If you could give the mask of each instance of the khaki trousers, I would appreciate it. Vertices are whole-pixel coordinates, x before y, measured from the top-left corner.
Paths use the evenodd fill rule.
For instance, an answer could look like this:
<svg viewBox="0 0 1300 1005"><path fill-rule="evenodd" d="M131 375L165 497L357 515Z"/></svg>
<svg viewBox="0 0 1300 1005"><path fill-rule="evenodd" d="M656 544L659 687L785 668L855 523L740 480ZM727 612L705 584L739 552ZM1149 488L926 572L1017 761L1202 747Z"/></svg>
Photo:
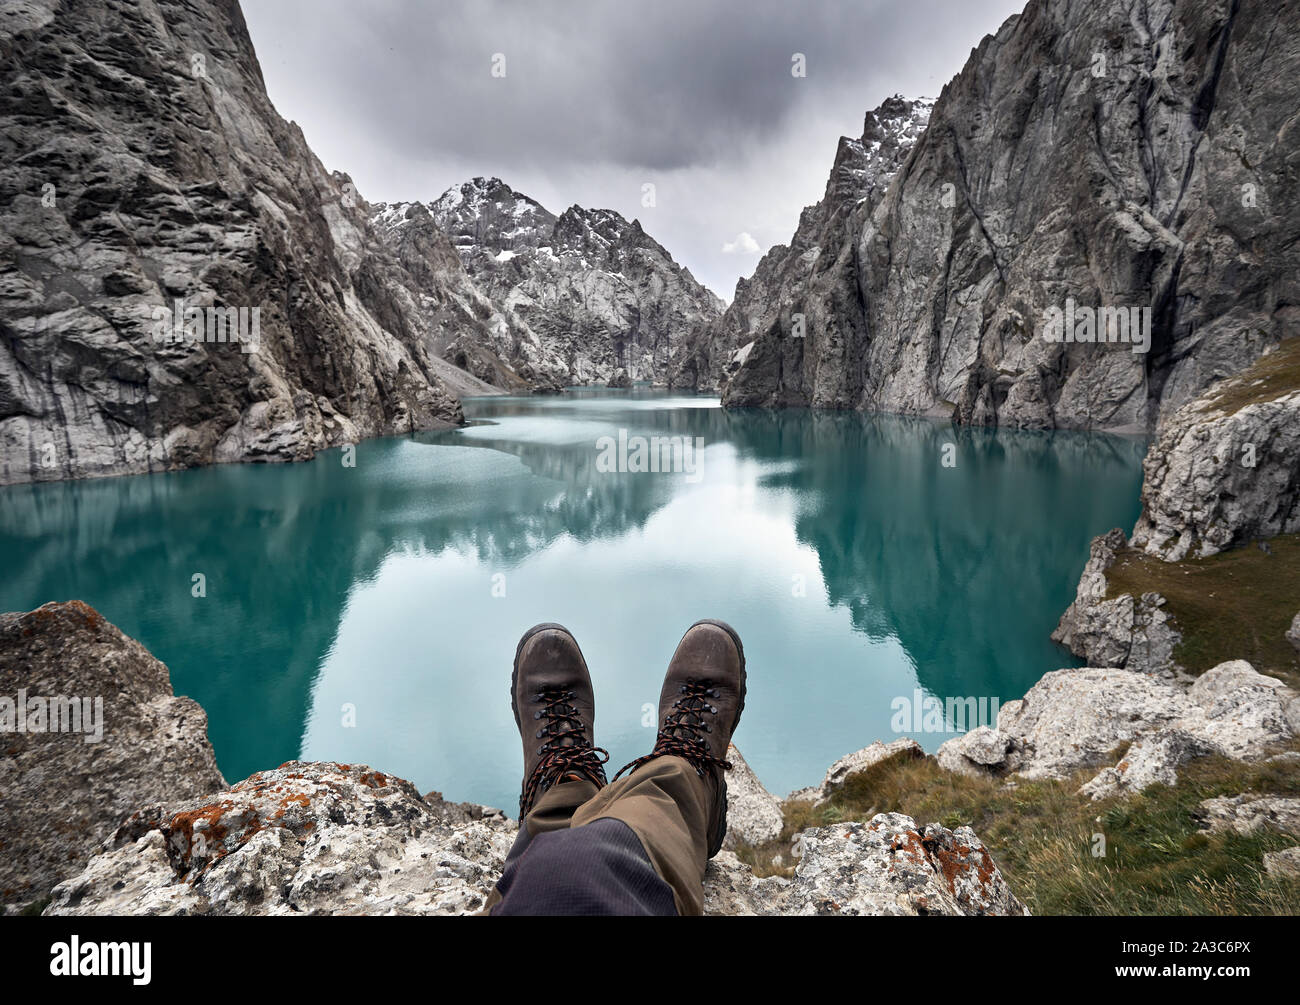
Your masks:
<svg viewBox="0 0 1300 1005"><path fill-rule="evenodd" d="M533 836L555 830L579 827L607 818L620 820L637 835L655 871L671 889L679 915L700 915L703 911L703 879L707 864L708 824L717 784L709 774L702 778L690 763L676 756L662 756L648 762L627 776L599 789L590 781L567 781L554 785L539 798L531 811L520 823ZM495 888L485 906L485 914L502 898Z"/></svg>

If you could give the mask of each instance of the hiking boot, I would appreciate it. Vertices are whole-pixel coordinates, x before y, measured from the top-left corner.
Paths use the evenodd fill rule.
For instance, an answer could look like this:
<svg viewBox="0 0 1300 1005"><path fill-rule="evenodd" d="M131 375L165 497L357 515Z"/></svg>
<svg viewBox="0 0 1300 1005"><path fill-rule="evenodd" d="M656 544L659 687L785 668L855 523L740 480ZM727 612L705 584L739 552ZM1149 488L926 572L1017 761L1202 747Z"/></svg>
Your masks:
<svg viewBox="0 0 1300 1005"><path fill-rule="evenodd" d="M659 702L659 726L654 751L622 767L616 778L660 756L679 756L693 765L698 775L711 780L715 798L710 815L708 857L713 857L721 848L726 832L726 771L733 767L726 759L727 750L743 711L746 688L745 659L741 642L735 630L722 621L702 620L691 626L683 636L669 664Z"/></svg>
<svg viewBox="0 0 1300 1005"><path fill-rule="evenodd" d="M524 769L520 805L521 821L542 794L559 781L588 780L600 788L607 784L603 765L609 753L593 746L594 694L588 668L574 636L560 624L540 623L526 631L517 646L512 677L512 710L523 741Z"/></svg>

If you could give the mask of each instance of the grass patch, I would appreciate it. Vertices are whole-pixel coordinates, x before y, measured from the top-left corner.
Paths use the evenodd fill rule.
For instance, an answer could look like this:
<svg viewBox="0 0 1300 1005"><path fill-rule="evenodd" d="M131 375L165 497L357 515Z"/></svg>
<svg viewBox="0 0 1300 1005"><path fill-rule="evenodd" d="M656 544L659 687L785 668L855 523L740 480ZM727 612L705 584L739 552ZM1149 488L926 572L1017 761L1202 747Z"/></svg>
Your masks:
<svg viewBox="0 0 1300 1005"><path fill-rule="evenodd" d="M1271 401L1300 387L1300 336L1285 339L1269 354L1260 358L1243 372L1222 382L1208 393L1208 408L1223 411L1231 415L1252 404Z"/></svg>
<svg viewBox="0 0 1300 1005"><path fill-rule="evenodd" d="M1093 802L1075 791L1099 769L1088 770L1065 782L1017 781L1013 788L996 779L960 776L941 769L934 759L892 758L855 775L821 808L805 803L785 803L786 827L780 839L760 847L741 847L736 853L760 875L790 875L795 861L791 853L794 836L805 828L870 818L880 812L903 812L921 823L938 822L950 827L969 824L986 844L1013 891L1036 914L1107 915L1177 915L1300 914L1300 882L1272 881L1263 870L1263 853L1296 845L1297 837L1266 830L1250 836L1202 833L1193 814L1202 799L1246 792L1300 796L1300 768L1286 763L1245 764L1216 756L1199 759L1184 767L1176 787L1154 786L1139 796ZM1098 833L1105 838L1105 857L1092 854Z"/></svg>
<svg viewBox="0 0 1300 1005"><path fill-rule="evenodd" d="M1228 659L1247 659L1259 672L1280 678L1294 687L1300 687L1300 655L1284 636L1300 606L1300 534L1276 536L1268 541L1268 552L1253 544L1209 557L1167 562L1130 548L1121 551L1107 573L1107 600L1126 594L1136 597L1146 592L1157 592L1168 600L1166 608L1183 638L1173 657L1192 674L1199 674Z"/></svg>

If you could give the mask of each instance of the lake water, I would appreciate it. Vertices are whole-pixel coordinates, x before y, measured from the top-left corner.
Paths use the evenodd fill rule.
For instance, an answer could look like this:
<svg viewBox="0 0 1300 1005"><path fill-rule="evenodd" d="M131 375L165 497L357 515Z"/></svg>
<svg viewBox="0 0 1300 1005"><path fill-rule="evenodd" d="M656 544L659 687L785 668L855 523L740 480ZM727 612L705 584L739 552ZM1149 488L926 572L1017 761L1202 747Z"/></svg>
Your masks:
<svg viewBox="0 0 1300 1005"><path fill-rule="evenodd" d="M1115 526L1130 528L1138 515L1143 441L1101 435L961 429L925 420L802 411L723 411L715 399L637 389L630 392L576 391L564 396L467 400L467 429L360 443L351 468L339 449L300 465L237 465L135 477L0 489L0 610L27 610L49 600L84 599L169 665L175 690L203 704L220 766L230 781L295 757L366 763L457 798L515 810L522 756L507 693L518 635L539 620L561 621L576 633L591 667L597 694L597 742L611 750L611 769L649 750L654 738L653 711L665 666L684 628L701 617L723 617L741 632L749 661L749 698L736 742L766 785L778 794L819 781L832 760L873 740L911 735L931 751L953 733L896 726L901 698L1018 698L1046 671L1078 663L1047 638L1073 594L1092 537ZM599 439L626 436L703 438L697 467L673 473L607 470ZM203 575L207 596L194 597L194 575Z"/></svg>

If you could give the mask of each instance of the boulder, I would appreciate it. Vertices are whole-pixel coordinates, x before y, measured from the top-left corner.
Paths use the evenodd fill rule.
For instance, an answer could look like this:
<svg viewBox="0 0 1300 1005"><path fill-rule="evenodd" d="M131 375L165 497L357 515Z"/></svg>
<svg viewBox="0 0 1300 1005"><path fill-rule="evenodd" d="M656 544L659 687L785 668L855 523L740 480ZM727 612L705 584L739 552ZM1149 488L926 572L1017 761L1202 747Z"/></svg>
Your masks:
<svg viewBox="0 0 1300 1005"><path fill-rule="evenodd" d="M1250 794L1229 797L1217 797L1201 801L1196 812L1202 828L1212 833L1230 830L1245 835L1267 828L1300 836L1300 798Z"/></svg>
<svg viewBox="0 0 1300 1005"><path fill-rule="evenodd" d="M1212 555L1263 538L1300 531L1300 392L1289 387L1287 393L1263 394L1263 399L1238 408L1220 405L1227 394L1254 386L1255 371L1250 371L1184 406L1164 427L1144 460L1143 510L1133 533L1133 545L1167 561Z"/></svg>
<svg viewBox="0 0 1300 1005"><path fill-rule="evenodd" d="M1147 592L1136 598L1127 594L1107 599L1109 586L1106 573L1127 542L1121 530L1115 529L1092 540L1089 559L1081 576L1074 601L1062 616L1051 638L1091 665L1165 674L1181 669L1174 659L1174 649L1181 641L1181 635L1165 610L1166 600L1159 593Z"/></svg>
<svg viewBox="0 0 1300 1005"><path fill-rule="evenodd" d="M184 799L225 786L206 734L206 714L192 699L174 696L167 667L83 602L50 603L26 614L0 614L0 815L0 907L14 909L45 898L56 883L82 870L103 839L135 808L162 799ZM41 723L33 717L38 707L47 710ZM23 715L17 707L20 697L28 708Z"/></svg>
<svg viewBox="0 0 1300 1005"><path fill-rule="evenodd" d="M1300 613L1297 613L1286 633L1287 640L1298 650L1300 650Z"/></svg>
<svg viewBox="0 0 1300 1005"><path fill-rule="evenodd" d="M811 915L1025 915L1029 911L1014 897L985 847L968 826L952 830L932 824L922 828L910 817L896 813L877 814L870 822L842 824L804 831L796 845L801 852L794 881L784 893L783 913Z"/></svg>
<svg viewBox="0 0 1300 1005"><path fill-rule="evenodd" d="M1212 752L1213 748L1200 738L1176 728L1169 728L1139 737L1115 766L1105 769L1079 790L1097 800L1125 792L1140 792L1154 784L1174 785L1177 778L1177 769L1192 759Z"/></svg>
<svg viewBox="0 0 1300 1005"><path fill-rule="evenodd" d="M710 862L705 883L706 913L740 915L1025 915L1029 912L1011 892L985 847L968 827L952 830L933 824L921 828L909 816L894 813L876 815L872 820L805 830L796 839L794 849L798 862L793 879L774 877L758 879L733 855L723 852Z"/></svg>
<svg viewBox="0 0 1300 1005"><path fill-rule="evenodd" d="M1300 879L1300 846L1294 846L1280 851L1265 853L1263 857L1264 868L1268 876L1276 880L1295 880Z"/></svg>
<svg viewBox="0 0 1300 1005"><path fill-rule="evenodd" d="M361 765L293 761L201 798L143 807L123 822L85 872L57 886L46 914L467 914L481 909L515 837L516 823L487 809L475 814L456 804L425 801L411 783Z"/></svg>
<svg viewBox="0 0 1300 1005"><path fill-rule="evenodd" d="M1130 670L1089 668L1059 670L1045 675L1022 699L1002 705L996 728L981 727L944 743L936 756L941 766L958 773L1062 779L1085 767L1108 766L1083 789L1097 799L1124 789L1137 791L1157 781L1171 784L1179 766L1197 755L1215 753L1240 760L1261 760L1300 731L1300 698L1278 680L1258 674L1246 661L1229 661L1206 672L1188 687ZM1127 741L1133 744L1118 765L1107 765L1113 751Z"/></svg>
<svg viewBox="0 0 1300 1005"><path fill-rule="evenodd" d="M938 754L939 762L952 770L999 775L1013 772L1028 778L1063 778L1081 768L1104 764L1112 750L1142 733L1176 720L1183 710L1182 695L1174 686L1144 674L1118 669L1085 668L1060 670L1046 674L1021 700L1002 704L996 729L978 729L943 743Z"/></svg>
<svg viewBox="0 0 1300 1005"><path fill-rule="evenodd" d="M172 695L166 667L84 605L76 602L0 618L0 681L25 683L43 692L104 693L107 728L101 744L66 734L17 734L3 762L4 838L6 879L24 883L20 905L38 897L57 879L44 913L60 916L105 915L471 914L481 910L517 834L517 825L497 809L447 802L436 792L422 797L412 783L359 764L291 761L227 787L216 769L198 705ZM792 843L795 877L759 878L726 849L709 864L705 885L706 911L721 914L1024 914L983 845L969 829L923 826L901 814L881 814L871 821L804 830ZM733 747L728 809L734 835L750 843L768 842L782 833L782 811ZM919 747L905 740L871 746L836 763L822 786L830 788L889 755L920 756ZM43 829L15 826L39 817Z"/></svg>
<svg viewBox="0 0 1300 1005"><path fill-rule="evenodd" d="M1187 710L1178 725L1201 738L1216 752L1240 760L1257 760L1272 752L1275 747L1300 731L1300 698L1280 681L1257 673L1247 661L1237 660L1220 664L1198 677L1187 692Z"/></svg>
<svg viewBox="0 0 1300 1005"><path fill-rule="evenodd" d="M888 742L876 741L864 748L840 758L831 767L819 786L802 789L790 794L789 799L817 803L823 802L844 785L850 777L894 756L920 758L925 756L924 751L916 741L906 738Z"/></svg>
<svg viewBox="0 0 1300 1005"><path fill-rule="evenodd" d="M728 828L723 848L733 849L739 843L758 845L774 840L780 836L784 826L784 818L779 800L766 790L736 747L732 745L728 748L727 757L734 767L727 773L727 818Z"/></svg>

